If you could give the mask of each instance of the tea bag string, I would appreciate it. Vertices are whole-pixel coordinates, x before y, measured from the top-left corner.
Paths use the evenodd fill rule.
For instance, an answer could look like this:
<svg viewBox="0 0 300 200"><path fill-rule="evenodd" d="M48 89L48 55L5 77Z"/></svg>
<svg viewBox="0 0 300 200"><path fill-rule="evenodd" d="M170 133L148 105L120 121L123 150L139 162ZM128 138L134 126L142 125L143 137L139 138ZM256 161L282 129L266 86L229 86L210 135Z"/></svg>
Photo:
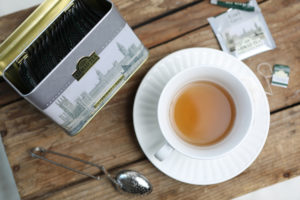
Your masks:
<svg viewBox="0 0 300 200"><path fill-rule="evenodd" d="M296 90L293 96L290 97L293 98L294 98L298 96L299 94L300 96L300 89L299 89L297 90Z"/></svg>
<svg viewBox="0 0 300 200"><path fill-rule="evenodd" d="M257 65L257 70L259 74L263 77L266 82L268 87L268 91L265 91L266 94L272 96L273 94L270 82L270 80L269 80L272 76L272 66L268 63L264 62L266 63L261 63ZM268 68L270 72L271 73L267 75L262 72L261 69L263 66L268 67ZM300 93L300 90L299 91Z"/></svg>

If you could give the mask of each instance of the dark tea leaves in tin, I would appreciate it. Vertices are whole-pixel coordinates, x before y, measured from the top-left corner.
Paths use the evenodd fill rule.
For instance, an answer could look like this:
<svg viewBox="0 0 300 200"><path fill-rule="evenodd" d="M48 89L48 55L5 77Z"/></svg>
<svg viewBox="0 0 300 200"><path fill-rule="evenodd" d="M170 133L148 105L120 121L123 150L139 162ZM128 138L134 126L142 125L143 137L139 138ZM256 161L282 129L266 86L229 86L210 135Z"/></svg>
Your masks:
<svg viewBox="0 0 300 200"><path fill-rule="evenodd" d="M89 2L80 0L76 0L71 8L67 11L61 14L61 15L33 44L30 48L26 50L28 57L26 60L22 61L19 67L19 74L28 92L30 91L50 73L53 69L82 39L100 20L104 16L108 9L101 1L97 1Z"/></svg>
<svg viewBox="0 0 300 200"><path fill-rule="evenodd" d="M36 85L32 77L32 73L31 75L28 69L28 65L27 67L24 63L25 61L24 59L23 62L22 61L19 73L22 78L23 78L24 86L27 92L28 91L29 91L33 89Z"/></svg>

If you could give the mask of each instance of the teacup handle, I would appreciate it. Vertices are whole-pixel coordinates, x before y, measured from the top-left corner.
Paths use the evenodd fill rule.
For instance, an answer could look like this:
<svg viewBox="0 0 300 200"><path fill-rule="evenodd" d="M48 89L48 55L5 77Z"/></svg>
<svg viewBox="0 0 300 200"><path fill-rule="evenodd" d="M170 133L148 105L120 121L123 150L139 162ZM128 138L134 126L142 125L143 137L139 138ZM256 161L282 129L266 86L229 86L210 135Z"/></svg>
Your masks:
<svg viewBox="0 0 300 200"><path fill-rule="evenodd" d="M166 142L154 155L159 161L162 161L165 160L173 151L175 149Z"/></svg>

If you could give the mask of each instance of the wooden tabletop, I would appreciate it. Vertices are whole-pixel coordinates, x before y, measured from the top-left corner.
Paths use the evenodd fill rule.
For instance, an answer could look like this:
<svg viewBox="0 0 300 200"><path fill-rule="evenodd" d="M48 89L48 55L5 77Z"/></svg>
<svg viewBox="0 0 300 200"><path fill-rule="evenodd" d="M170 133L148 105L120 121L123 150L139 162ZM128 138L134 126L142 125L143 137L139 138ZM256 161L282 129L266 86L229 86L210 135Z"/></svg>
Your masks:
<svg viewBox="0 0 300 200"><path fill-rule="evenodd" d="M149 178L154 187L153 192L142 199L159 199L163 200L186 199L200 199L211 200L230 199L272 184L280 182L300 175L300 106L300 83L300 0L259 0L259 4L277 46L275 50L269 51L252 57L243 61L258 75L256 67L259 63L282 64L289 65L291 69L289 85L287 89L272 86L273 96L268 96L271 112L271 123L268 139L261 153L254 163L244 172L231 180L219 184L207 186L197 186L186 184L176 181L157 170L147 159L141 150L136 139L133 127L132 111L135 94L142 79L155 63L163 57L176 50L191 47L206 47L220 49L217 41L206 19L227 10L210 4L208 0L203 1L195 0L113 0L121 13L143 42L150 50L150 57L144 65L91 122L80 134L74 137L70 137L58 126L19 96L2 79L0 83L0 130L8 156L21 197L25 200L43 199L52 200L89 200L102 199L106 200L135 199L131 197L122 196L114 190L108 180L104 179L99 182L32 158L28 154L29 149L36 146L42 146L58 152L65 153L103 165L113 174L121 169L133 169L141 172ZM33 11L33 8L0 18L0 43ZM100 174L96 169L76 162L65 162L74 167L93 174ZM266 84L262 77L258 76L265 87Z"/></svg>

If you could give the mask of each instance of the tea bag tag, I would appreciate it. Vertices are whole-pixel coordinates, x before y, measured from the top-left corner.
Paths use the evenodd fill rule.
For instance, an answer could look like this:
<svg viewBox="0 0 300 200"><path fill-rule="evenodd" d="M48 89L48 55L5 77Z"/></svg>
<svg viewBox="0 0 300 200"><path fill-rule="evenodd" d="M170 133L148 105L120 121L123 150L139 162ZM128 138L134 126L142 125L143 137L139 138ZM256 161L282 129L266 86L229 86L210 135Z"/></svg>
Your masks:
<svg viewBox="0 0 300 200"><path fill-rule="evenodd" d="M289 66L285 65L283 65L275 64L273 68L273 72L271 84L277 86L285 88L289 87L288 86L290 71L290 70Z"/></svg>

